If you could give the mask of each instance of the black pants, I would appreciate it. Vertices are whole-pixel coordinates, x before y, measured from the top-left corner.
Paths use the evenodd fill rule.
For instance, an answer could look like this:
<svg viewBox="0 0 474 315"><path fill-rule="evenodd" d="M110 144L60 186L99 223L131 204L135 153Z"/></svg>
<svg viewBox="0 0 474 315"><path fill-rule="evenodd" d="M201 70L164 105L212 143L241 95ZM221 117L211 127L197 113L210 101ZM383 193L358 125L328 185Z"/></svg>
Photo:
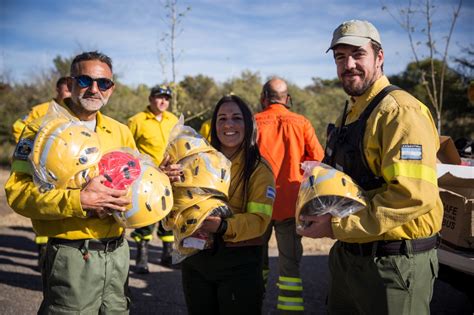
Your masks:
<svg viewBox="0 0 474 315"><path fill-rule="evenodd" d="M189 314L226 314L243 314L248 315L261 314L263 291L262 264L262 246L248 246L246 247L221 247L217 251L209 250L204 250L184 260L182 264L182 282Z"/></svg>

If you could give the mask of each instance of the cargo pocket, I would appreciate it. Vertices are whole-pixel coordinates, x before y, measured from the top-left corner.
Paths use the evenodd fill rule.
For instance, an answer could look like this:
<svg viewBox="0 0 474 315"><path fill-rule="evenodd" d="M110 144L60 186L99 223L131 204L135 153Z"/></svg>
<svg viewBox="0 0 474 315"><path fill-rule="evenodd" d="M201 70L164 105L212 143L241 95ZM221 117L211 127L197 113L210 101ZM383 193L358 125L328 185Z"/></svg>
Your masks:
<svg viewBox="0 0 474 315"><path fill-rule="evenodd" d="M389 256L381 257L377 258L376 264L377 264L379 273L383 281L386 288L392 290L396 290L409 292L413 278L412 259L402 255L396 256Z"/></svg>
<svg viewBox="0 0 474 315"><path fill-rule="evenodd" d="M437 252L436 250L433 250L434 253L435 254L430 256L430 264L432 277L431 280L431 284L430 289L431 287L430 296L430 300L431 300L433 296L434 286L435 279L438 278L439 269L439 265L438 261Z"/></svg>

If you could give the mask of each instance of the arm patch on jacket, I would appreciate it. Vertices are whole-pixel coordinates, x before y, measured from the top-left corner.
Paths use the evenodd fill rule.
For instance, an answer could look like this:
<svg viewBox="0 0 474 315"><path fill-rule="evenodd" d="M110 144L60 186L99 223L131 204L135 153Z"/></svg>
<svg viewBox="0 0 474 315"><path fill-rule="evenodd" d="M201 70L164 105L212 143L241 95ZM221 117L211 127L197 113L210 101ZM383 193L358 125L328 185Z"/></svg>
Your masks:
<svg viewBox="0 0 474 315"><path fill-rule="evenodd" d="M408 144L404 144L401 146L400 153L400 160L422 160L422 145Z"/></svg>
<svg viewBox="0 0 474 315"><path fill-rule="evenodd" d="M27 161L28 157L32 150L34 141L32 139L24 138L18 142L13 155L13 159Z"/></svg>
<svg viewBox="0 0 474 315"><path fill-rule="evenodd" d="M266 195L266 197L274 200L276 195L276 193L275 189L271 186L267 186Z"/></svg>

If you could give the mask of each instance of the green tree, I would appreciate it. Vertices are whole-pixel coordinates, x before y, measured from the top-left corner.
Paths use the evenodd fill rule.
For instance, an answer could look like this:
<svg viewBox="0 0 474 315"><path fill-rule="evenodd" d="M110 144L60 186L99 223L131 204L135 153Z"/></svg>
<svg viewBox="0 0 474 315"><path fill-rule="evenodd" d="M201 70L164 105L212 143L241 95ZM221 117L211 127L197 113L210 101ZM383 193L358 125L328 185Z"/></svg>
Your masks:
<svg viewBox="0 0 474 315"><path fill-rule="evenodd" d="M126 124L128 119L132 116L145 109L148 103L148 97L151 90L145 85L139 85L137 88L133 89L117 81L116 82L116 87L108 103L101 111L105 114L121 122Z"/></svg>
<svg viewBox="0 0 474 315"><path fill-rule="evenodd" d="M335 122L338 116L342 114L342 113L347 96L341 87L337 87L337 79L332 80L327 80L327 84L319 85L319 81L313 79L313 84L306 87L297 94L290 90L290 92L293 97L294 111L302 114L310 120L317 133L318 138L323 146L326 142L327 124Z"/></svg>
<svg viewBox="0 0 474 315"><path fill-rule="evenodd" d="M70 67L72 63L73 57L63 57L59 55L53 59L54 68L54 72L57 76L58 78L60 77L69 76L70 72Z"/></svg>
<svg viewBox="0 0 474 315"><path fill-rule="evenodd" d="M467 96L467 90L469 82L460 74L452 68L446 67L444 74L444 87L445 91L444 96L444 118L441 126L443 133L453 138L464 137L474 137L474 131L472 127L474 124L474 106L469 103ZM406 69L402 73L388 77L392 83L397 85L411 93L425 104L429 104L430 99L425 86L433 83L429 82L424 82L421 78L423 69L434 69L436 77L441 76L442 61L425 59L418 62L413 62L407 65Z"/></svg>
<svg viewBox="0 0 474 315"><path fill-rule="evenodd" d="M411 0L409 0L407 6L398 11L398 16L394 15L390 9L384 5L381 9L387 11L399 24L407 33L411 49L417 66L420 73L420 80L428 98L427 104L432 107L434 111L439 133L442 133L442 114L445 97L445 76L448 65L448 53L450 42L456 22L462 6L462 0L459 0L457 7L453 9L451 21L447 35L443 38L445 41L444 47L440 51L438 48L438 43L435 38L435 31L433 23L434 14L436 11L436 7L431 0L425 0L413 5ZM423 66L421 57L425 49L427 49L428 60L431 62L428 68ZM414 40L415 33L421 33L425 38L424 42ZM417 20L425 21L424 26L420 29L414 26ZM434 62L438 56L440 57L441 67L438 66L439 71L438 73Z"/></svg>
<svg viewBox="0 0 474 315"><path fill-rule="evenodd" d="M179 84L179 85L183 91L181 94L180 108L185 116L185 122L196 129L199 129L202 122L211 117L214 106L220 97L221 92L219 87L214 80L210 77L200 74L196 76L185 76L183 80Z"/></svg>
<svg viewBox="0 0 474 315"><path fill-rule="evenodd" d="M246 100L251 107L254 111L258 111L260 108L260 95L262 87L262 79L259 72L253 72L246 70L242 72L240 77L230 79L223 84L223 88L222 90L223 94L228 94L232 93Z"/></svg>

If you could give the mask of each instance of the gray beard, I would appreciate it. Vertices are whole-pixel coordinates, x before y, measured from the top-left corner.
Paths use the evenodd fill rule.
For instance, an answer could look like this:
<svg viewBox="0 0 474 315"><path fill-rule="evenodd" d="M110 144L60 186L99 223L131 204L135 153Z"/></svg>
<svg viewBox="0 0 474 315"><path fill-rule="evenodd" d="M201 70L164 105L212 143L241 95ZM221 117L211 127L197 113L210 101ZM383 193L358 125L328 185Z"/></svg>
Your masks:
<svg viewBox="0 0 474 315"><path fill-rule="evenodd" d="M100 101L96 100L86 99L82 97L85 95L80 95L78 99L79 102L83 108L85 110L89 112L94 112L99 111L102 107L106 105L108 101L108 98L103 98L101 94L99 93L100 99L101 97Z"/></svg>

